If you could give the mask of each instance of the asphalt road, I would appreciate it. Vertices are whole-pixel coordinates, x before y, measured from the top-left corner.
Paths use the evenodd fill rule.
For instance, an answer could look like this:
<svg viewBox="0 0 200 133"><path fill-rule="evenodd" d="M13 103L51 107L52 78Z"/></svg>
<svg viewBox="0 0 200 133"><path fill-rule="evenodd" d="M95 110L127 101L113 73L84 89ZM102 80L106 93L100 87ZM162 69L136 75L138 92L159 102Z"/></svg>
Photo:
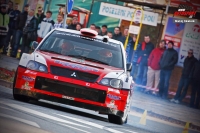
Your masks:
<svg viewBox="0 0 200 133"><path fill-rule="evenodd" d="M137 128L127 124L122 125L118 125L114 124L108 122L107 117L108 116L100 115L96 112L92 111L64 105L56 103L48 103L48 101L38 101L40 102L32 101L26 103L14 100L12 96L12 90L4 87L0 86L0 133L6 133L4 132L11 133L27 133L27 131L30 133L44 133L48 132L59 133L113 133L149 133L148 131Z"/></svg>

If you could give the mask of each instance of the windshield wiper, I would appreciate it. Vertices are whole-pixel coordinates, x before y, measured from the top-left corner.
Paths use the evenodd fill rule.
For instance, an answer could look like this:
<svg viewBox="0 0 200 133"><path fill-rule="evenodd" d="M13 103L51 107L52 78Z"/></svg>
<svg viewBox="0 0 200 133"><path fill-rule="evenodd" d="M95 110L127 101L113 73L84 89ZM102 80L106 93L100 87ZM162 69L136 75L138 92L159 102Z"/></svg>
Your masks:
<svg viewBox="0 0 200 133"><path fill-rule="evenodd" d="M86 60L95 62L107 65L110 65L107 63L102 61L96 60L98 59L89 58L84 56L78 55L66 55L68 56L77 58L84 59Z"/></svg>
<svg viewBox="0 0 200 133"><path fill-rule="evenodd" d="M44 49L40 49L40 51L48 52L51 53L60 54L60 53L52 50Z"/></svg>

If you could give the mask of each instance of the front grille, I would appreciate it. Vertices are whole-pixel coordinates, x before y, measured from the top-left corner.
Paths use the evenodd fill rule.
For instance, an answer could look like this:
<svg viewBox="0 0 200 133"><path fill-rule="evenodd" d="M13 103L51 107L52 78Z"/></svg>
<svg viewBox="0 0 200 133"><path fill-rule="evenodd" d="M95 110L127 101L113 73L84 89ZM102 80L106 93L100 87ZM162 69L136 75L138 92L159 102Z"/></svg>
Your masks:
<svg viewBox="0 0 200 133"><path fill-rule="evenodd" d="M89 100L97 102L104 103L105 101L106 95L106 91L99 90L91 88L80 86L74 84L70 84L68 83L55 80L45 78L41 77L37 77L36 80L34 88L51 92L64 95L67 96L79 98L87 100Z"/></svg>
<svg viewBox="0 0 200 133"><path fill-rule="evenodd" d="M65 68L63 68L55 66L51 66L50 69L52 74L55 75L65 77L72 78L85 81L90 82L96 82L96 80L97 80L99 76L97 75L92 74L84 72L73 70Z"/></svg>

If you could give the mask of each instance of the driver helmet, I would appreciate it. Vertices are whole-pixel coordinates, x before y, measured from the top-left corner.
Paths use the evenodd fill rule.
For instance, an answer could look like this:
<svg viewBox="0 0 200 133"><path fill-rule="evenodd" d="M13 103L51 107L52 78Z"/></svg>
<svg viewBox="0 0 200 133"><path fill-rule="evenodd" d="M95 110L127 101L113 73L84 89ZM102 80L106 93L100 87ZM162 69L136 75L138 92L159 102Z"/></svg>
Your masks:
<svg viewBox="0 0 200 133"><path fill-rule="evenodd" d="M61 54L66 55L70 53L72 50L73 52L74 46L74 45L66 41L63 41L62 45L61 46Z"/></svg>
<svg viewBox="0 0 200 133"><path fill-rule="evenodd" d="M112 52L106 49L102 49L98 52L99 58L99 60L103 62L110 63L112 60L113 55Z"/></svg>

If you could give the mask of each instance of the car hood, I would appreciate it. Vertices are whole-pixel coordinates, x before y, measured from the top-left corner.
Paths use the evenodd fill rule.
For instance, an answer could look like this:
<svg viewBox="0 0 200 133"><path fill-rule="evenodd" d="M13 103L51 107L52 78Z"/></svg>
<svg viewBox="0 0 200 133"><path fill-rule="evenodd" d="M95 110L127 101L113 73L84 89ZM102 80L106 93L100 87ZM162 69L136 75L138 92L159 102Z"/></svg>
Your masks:
<svg viewBox="0 0 200 133"><path fill-rule="evenodd" d="M67 68L74 70L81 71L89 73L92 73L96 75L100 75L101 77L114 78L118 78L122 73L123 75L124 71L123 69L110 66L94 62L80 59L72 57L65 56L52 53L40 51L36 51L38 52L35 52L35 60L44 60L42 61L46 60L46 64L48 67L51 66L55 66ZM41 58L38 58L39 57Z"/></svg>

